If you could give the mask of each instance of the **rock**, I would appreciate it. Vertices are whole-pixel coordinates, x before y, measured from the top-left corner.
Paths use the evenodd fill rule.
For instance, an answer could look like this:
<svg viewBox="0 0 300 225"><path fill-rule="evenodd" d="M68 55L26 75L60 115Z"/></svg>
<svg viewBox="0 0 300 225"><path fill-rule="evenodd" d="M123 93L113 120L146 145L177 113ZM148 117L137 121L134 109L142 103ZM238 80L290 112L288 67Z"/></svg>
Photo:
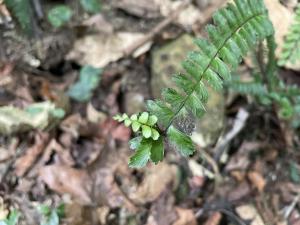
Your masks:
<svg viewBox="0 0 300 225"><path fill-rule="evenodd" d="M151 85L152 93L155 98L160 98L161 90L166 87L174 87L174 84L171 80L171 75L177 72L183 71L181 67L181 62L185 57L188 51L196 50L197 47L193 44L193 37L189 35L185 34L176 40L167 45L153 51L152 54L152 63L151 67L152 71L152 76ZM225 102L223 93L219 93L209 88L209 94L210 96L206 107L207 113L200 119L202 120L197 120L195 130L192 135L193 140L202 147L206 147L216 142L223 127L224 123L224 102Z"/></svg>

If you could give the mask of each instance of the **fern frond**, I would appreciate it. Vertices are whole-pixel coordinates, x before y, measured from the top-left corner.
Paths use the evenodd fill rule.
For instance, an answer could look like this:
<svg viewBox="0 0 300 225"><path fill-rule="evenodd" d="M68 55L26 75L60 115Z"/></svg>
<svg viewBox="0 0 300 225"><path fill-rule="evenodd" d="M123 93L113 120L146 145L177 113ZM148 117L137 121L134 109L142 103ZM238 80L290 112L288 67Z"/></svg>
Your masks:
<svg viewBox="0 0 300 225"><path fill-rule="evenodd" d="M289 30L289 32L286 37L285 40L283 47L283 50L279 61L278 64L282 66L288 63L289 62L293 64L300 60L300 5L298 5L295 15L294 21Z"/></svg>
<svg viewBox="0 0 300 225"><path fill-rule="evenodd" d="M4 0L4 2L8 9L11 11L13 15L17 20L23 30L28 34L32 33L31 32L31 10L30 1L28 0Z"/></svg>
<svg viewBox="0 0 300 225"><path fill-rule="evenodd" d="M199 51L190 52L182 65L187 74L176 74L173 78L178 90L170 89L163 90L163 101L150 101L148 105L148 110L152 113L160 118L159 122L163 126L165 131L168 131L175 119L186 112L191 112L197 117L201 116L205 111L204 106L208 97L206 86L206 82L216 90L222 89L223 84L223 80L230 80L231 76L231 72L237 68L243 56L247 54L250 49L252 49L258 40L262 40L268 36L273 34L273 26L268 18L268 14L262 0L235 0L234 3L230 3L224 8L216 12L213 16L214 25L207 25L206 30L210 40L202 39L195 40L195 44L199 47ZM158 115L167 115L163 119Z"/></svg>
<svg viewBox="0 0 300 225"><path fill-rule="evenodd" d="M232 90L241 94L248 95L259 96L266 95L267 91L265 86L260 82L250 81L252 82L243 82L239 80L237 80L232 82L231 82L229 86Z"/></svg>
<svg viewBox="0 0 300 225"><path fill-rule="evenodd" d="M205 112L205 105L209 97L207 87L209 85L216 90L223 89L223 80L227 81L231 80L231 72L237 68L243 57L252 49L256 43L274 34L272 23L269 19L267 10L262 0L234 0L234 3L228 3L226 8L221 9L213 15L214 25L209 25L205 28L208 34L208 39L196 39L195 43L200 50L191 52L187 55L187 59L183 61L182 66L186 74L177 74L172 77L176 87L174 89L168 88L163 91L161 100L147 101L147 107L149 112L158 118L160 136L157 142L153 139L144 137L140 137L132 142L132 146L136 149L136 153L130 158L130 165L134 167L144 166L150 159L155 162L161 161L163 154L163 138L166 138L184 157L193 154L195 148L190 136L175 128L175 123L180 120L182 116L187 116L191 115L200 118ZM159 152L152 159L155 151ZM155 143L158 150L154 150Z"/></svg>

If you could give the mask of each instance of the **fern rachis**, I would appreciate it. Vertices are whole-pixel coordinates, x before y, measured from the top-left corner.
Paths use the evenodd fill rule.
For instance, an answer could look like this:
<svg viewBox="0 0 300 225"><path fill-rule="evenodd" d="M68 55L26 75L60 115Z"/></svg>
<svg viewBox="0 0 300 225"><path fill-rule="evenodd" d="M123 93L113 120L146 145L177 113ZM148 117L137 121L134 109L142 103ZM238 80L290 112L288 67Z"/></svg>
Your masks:
<svg viewBox="0 0 300 225"><path fill-rule="evenodd" d="M268 17L268 14L262 0L235 0L234 3L229 3L226 8L221 9L214 14L213 19L215 26L209 24L206 28L209 39L196 39L195 44L201 49L198 51L190 52L182 65L187 74L173 76L173 80L176 85L176 89L165 89L162 94L163 100L149 101L147 105L149 112L153 115L157 116L160 127L161 136L165 138L177 148L182 155L186 156L191 155L194 151L194 146L189 136L175 128L174 123L178 118L187 114L192 114L196 117L201 117L205 111L205 106L208 96L208 92L206 88L206 82L216 90L222 89L222 80L230 80L231 75L231 71L237 68L241 60L256 43L273 34L273 27ZM135 167L144 166L149 159L156 163L162 160L162 158L151 159L151 143L154 141L142 135L142 144L136 149L136 154L131 157L130 165ZM160 147L163 148L163 141L160 137ZM146 157L140 157L144 152ZM140 165L138 162L139 158L141 161ZM164 152L160 148L159 152Z"/></svg>

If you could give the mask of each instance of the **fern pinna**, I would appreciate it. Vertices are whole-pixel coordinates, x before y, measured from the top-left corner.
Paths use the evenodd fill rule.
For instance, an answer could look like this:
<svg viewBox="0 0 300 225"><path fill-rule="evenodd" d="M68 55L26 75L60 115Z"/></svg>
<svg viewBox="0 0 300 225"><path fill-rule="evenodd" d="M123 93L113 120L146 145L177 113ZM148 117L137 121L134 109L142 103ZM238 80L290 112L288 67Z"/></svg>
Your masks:
<svg viewBox="0 0 300 225"><path fill-rule="evenodd" d="M30 34L32 29L31 26L32 26L31 21L31 8L30 1L26 0L4 0L5 5L10 9L12 13L16 18L22 29L28 34Z"/></svg>
<svg viewBox="0 0 300 225"><path fill-rule="evenodd" d="M182 64L186 74L177 74L172 77L176 85L176 90L168 88L163 91L161 100L147 101L147 107L151 115L155 115L158 119L157 124L153 124L160 133L160 137L156 140L147 136L142 133L139 137L132 140L130 146L135 150L135 154L130 158L129 166L134 167L142 167L146 165L149 160L157 163L163 159L165 139L183 155L188 156L194 153L195 147L190 137L175 127L174 122L192 114L199 119L205 112L205 105L209 96L206 85L209 85L216 90L222 89L223 80L231 80L231 71L235 71L243 57L253 48L256 42L273 35L273 26L269 19L267 10L262 0L235 0L234 3L229 3L226 8L221 9L213 15L213 20L215 25L208 25L206 29L209 39L196 39L195 42L199 49L188 54L187 58ZM127 122L127 126L133 124Z"/></svg>
<svg viewBox="0 0 300 225"><path fill-rule="evenodd" d="M283 47L283 50L279 61L279 65L284 65L288 63L289 62L293 64L300 60L300 4L299 4L296 11L294 21L289 30L289 32L286 37Z"/></svg>

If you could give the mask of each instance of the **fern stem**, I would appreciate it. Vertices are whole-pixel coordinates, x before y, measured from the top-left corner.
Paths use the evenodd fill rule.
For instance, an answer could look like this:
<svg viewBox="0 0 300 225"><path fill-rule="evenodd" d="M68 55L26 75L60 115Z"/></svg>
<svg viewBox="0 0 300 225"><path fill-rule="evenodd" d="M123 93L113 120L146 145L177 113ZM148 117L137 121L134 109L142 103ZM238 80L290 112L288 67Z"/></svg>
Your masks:
<svg viewBox="0 0 300 225"><path fill-rule="evenodd" d="M233 36L235 34L246 24L251 20L259 16L261 16L265 14L263 13L260 13L253 15L247 19L239 26L226 38L222 44L217 50L215 54L211 58L208 64L202 73L202 74L195 84L194 85L191 92L186 96L178 108L178 109L174 114L174 115L164 130L164 132L168 130L174 121L177 116L183 108L187 101L194 92L197 86L201 81L203 77L203 76L206 72L211 66L211 65L214 60L219 54L222 48L225 47L226 44Z"/></svg>

